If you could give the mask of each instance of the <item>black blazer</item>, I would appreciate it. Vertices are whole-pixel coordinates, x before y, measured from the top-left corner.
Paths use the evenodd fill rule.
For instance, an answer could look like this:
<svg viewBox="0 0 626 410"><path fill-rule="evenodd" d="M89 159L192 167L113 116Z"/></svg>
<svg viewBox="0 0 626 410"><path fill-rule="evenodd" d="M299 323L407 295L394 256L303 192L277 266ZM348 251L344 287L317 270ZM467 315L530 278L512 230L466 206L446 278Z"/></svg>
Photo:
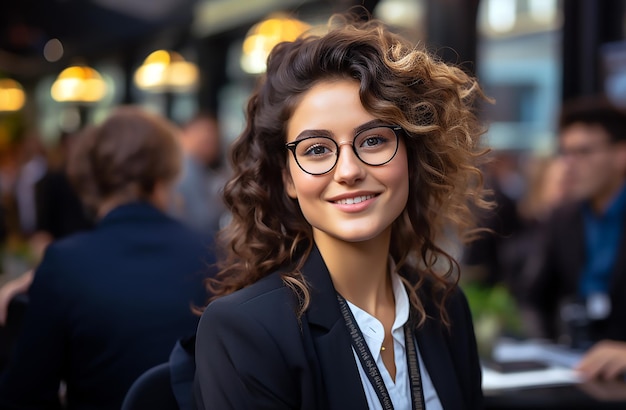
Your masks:
<svg viewBox="0 0 626 410"><path fill-rule="evenodd" d="M191 310L191 304L204 305L207 296L202 282L210 270L206 263L214 263L206 240L147 203L135 203L118 207L104 217L93 231L73 235L51 244L37 269L29 293L30 300L15 353L0 383L0 409L55 409L60 407L58 393L60 380L66 380L68 409L105 409L118 410L129 386L142 372L155 365L166 362L177 339L194 333L199 319Z"/></svg>
<svg viewBox="0 0 626 410"><path fill-rule="evenodd" d="M536 271L532 272L526 298L530 307L537 315L540 321L541 330L546 337L557 338L559 331L559 308L564 302L577 296L579 283L586 261L584 219L581 203L574 203L556 210L546 225L535 256L540 262ZM609 286L609 292L612 308L609 318L592 329L591 337L596 340L607 338L626 341L626 234L622 234L617 254L617 258L613 266ZM626 220L621 231L626 233Z"/></svg>
<svg viewBox="0 0 626 410"><path fill-rule="evenodd" d="M367 409L367 402L351 347L351 340L340 312L331 278L318 250L314 248L302 270L303 274L311 289L311 304L299 322L296 315L297 300L292 291L283 284L279 273L275 273L246 288L212 302L204 312L198 327L196 347L196 370L195 394L198 409ZM450 334L434 319L428 319L424 327L414 330L421 354L444 409L482 409L481 373L469 309L462 293L458 291L450 298L447 306L452 324ZM433 305L423 297L430 317L439 317Z"/></svg>

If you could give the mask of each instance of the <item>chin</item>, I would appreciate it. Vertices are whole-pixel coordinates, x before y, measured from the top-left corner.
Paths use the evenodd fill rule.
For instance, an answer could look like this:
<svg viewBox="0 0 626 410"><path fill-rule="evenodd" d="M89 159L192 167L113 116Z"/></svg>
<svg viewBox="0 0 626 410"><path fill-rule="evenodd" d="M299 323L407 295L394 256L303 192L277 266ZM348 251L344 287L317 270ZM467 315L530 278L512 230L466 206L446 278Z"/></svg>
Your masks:
<svg viewBox="0 0 626 410"><path fill-rule="evenodd" d="M350 230L346 229L341 232L341 234L336 235L332 233L327 233L339 240L349 243L360 243L372 240L377 238L383 234L386 230L377 230L373 231L368 229L367 231L359 230Z"/></svg>

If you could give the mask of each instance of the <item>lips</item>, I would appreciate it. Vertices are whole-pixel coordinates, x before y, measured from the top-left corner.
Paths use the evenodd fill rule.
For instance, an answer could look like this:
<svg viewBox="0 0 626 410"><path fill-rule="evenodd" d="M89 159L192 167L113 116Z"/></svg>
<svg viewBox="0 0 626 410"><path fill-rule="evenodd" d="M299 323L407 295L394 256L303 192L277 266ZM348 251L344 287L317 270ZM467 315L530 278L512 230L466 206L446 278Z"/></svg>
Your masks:
<svg viewBox="0 0 626 410"><path fill-rule="evenodd" d="M362 195L348 198L344 198L334 201L333 202L337 204L344 205L348 205L357 204L367 200L375 197L375 195L371 194L367 195Z"/></svg>

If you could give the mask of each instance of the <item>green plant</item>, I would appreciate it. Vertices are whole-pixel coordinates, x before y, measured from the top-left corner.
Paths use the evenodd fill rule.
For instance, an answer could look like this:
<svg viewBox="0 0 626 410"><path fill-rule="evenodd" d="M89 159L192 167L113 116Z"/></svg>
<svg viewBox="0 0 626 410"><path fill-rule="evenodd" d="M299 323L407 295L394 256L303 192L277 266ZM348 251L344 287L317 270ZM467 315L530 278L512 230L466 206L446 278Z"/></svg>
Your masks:
<svg viewBox="0 0 626 410"><path fill-rule="evenodd" d="M502 285L488 286L475 282L461 284L461 286L467 298L473 320L479 351L482 357L489 357L494 341L499 337L503 335L519 336L522 332L522 324L519 311L513 298L509 291Z"/></svg>

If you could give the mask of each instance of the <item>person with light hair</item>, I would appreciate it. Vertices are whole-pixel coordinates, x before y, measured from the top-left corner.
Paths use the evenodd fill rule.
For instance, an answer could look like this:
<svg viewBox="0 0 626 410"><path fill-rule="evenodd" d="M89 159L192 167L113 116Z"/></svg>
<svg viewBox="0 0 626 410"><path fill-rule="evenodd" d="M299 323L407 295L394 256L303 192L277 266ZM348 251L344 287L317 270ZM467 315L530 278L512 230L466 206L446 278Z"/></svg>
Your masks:
<svg viewBox="0 0 626 410"><path fill-rule="evenodd" d="M46 248L42 262L36 267L28 292L28 304L14 353L0 380L0 409L59 409L63 405L72 409L119 410L128 389L138 376L153 366L166 362L177 340L195 334L198 318L192 307L203 303L207 296L204 281L212 273L210 266L214 261L209 240L165 214L180 169L181 157L177 139L178 128L165 118L133 106L118 107L100 124L86 129L79 135L69 162L68 174L82 200L97 215L98 223L93 230L75 234L53 242Z"/></svg>

